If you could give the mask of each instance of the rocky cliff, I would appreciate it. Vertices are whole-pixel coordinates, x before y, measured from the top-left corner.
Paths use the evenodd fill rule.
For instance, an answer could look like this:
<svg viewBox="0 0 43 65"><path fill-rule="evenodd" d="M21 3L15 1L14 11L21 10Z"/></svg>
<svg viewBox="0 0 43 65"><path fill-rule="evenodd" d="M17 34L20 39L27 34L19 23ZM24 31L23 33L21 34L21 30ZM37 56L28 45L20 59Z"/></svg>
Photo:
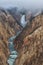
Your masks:
<svg viewBox="0 0 43 65"><path fill-rule="evenodd" d="M33 18L30 24L30 27L28 24L27 26L22 32L14 41L16 43L15 47L16 49L19 53L19 55L15 63L15 65L43 65L43 14L39 14L39 15Z"/></svg>
<svg viewBox="0 0 43 65"><path fill-rule="evenodd" d="M43 14L41 14L37 15L37 16L32 18L32 19L30 17L32 16L28 17L27 19L30 18L31 19L31 21L28 20L28 24L27 25L22 31L20 35L14 40L14 46L15 44L14 48L18 51L19 54L17 59L16 60L15 65L43 65ZM10 53L8 47L8 40L10 37L15 35L18 31L22 29L16 22L15 18L13 18L11 14L8 14L10 13L4 10L0 10L0 65L9 65L7 63L7 59Z"/></svg>
<svg viewBox="0 0 43 65"><path fill-rule="evenodd" d="M8 39L12 36L16 34L21 28L16 22L16 20L12 17L13 16L9 14L6 10L0 9L0 65L7 65L7 59L9 55L10 51L9 53L8 44Z"/></svg>

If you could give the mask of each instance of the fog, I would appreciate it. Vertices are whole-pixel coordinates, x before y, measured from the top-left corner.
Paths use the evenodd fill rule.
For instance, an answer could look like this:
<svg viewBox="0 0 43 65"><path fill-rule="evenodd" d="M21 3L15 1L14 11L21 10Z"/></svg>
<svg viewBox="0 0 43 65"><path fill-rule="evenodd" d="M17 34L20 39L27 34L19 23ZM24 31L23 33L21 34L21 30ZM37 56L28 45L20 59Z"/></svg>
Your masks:
<svg viewBox="0 0 43 65"><path fill-rule="evenodd" d="M43 0L0 0L0 7L8 8L13 7L23 8L30 9L43 9Z"/></svg>

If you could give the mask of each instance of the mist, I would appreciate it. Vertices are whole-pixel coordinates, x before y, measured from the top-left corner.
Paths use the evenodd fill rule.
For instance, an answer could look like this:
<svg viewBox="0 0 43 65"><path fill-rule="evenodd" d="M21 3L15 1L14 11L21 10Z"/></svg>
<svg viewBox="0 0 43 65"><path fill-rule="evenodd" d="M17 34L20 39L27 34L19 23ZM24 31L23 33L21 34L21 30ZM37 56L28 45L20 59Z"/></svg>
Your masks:
<svg viewBox="0 0 43 65"><path fill-rule="evenodd" d="M24 8L32 10L33 8L33 10L38 9L43 9L43 0L0 0L0 7L7 8L13 7Z"/></svg>

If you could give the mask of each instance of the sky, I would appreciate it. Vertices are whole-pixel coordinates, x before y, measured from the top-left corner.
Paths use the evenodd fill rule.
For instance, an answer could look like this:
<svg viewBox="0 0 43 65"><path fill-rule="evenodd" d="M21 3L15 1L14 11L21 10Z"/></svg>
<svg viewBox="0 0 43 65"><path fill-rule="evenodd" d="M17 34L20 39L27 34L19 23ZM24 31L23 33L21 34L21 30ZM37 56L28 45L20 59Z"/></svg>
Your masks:
<svg viewBox="0 0 43 65"><path fill-rule="evenodd" d="M35 9L40 8L42 9L43 7L43 0L0 0L0 7L8 8L11 7L16 7L16 6L20 8L22 8L22 7L31 9L34 8L34 9L37 8Z"/></svg>

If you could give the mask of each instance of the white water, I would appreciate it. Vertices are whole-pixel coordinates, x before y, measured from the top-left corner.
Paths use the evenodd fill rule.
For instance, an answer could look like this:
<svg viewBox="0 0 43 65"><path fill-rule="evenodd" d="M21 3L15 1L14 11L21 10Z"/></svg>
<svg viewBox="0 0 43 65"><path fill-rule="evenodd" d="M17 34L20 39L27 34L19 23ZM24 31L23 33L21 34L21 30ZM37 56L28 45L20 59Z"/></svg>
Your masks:
<svg viewBox="0 0 43 65"><path fill-rule="evenodd" d="M8 45L10 52L10 54L8 59L7 62L9 65L14 65L14 63L16 59L18 56L18 52L14 49L14 45L13 42L16 37L22 32L20 31L18 32L16 32L18 33L14 36L10 38L9 37L8 43L9 41L9 47ZM23 27L24 28L26 26L27 22L25 20L25 16L24 14L21 18L21 24Z"/></svg>
<svg viewBox="0 0 43 65"><path fill-rule="evenodd" d="M9 65L13 65L15 61L16 57L17 59L18 54L16 50L15 51L13 41L14 37L11 37L9 40L9 47L10 53L9 57L7 61Z"/></svg>
<svg viewBox="0 0 43 65"><path fill-rule="evenodd" d="M27 22L25 20L25 16L24 14L21 18L20 23L23 28L26 26Z"/></svg>

